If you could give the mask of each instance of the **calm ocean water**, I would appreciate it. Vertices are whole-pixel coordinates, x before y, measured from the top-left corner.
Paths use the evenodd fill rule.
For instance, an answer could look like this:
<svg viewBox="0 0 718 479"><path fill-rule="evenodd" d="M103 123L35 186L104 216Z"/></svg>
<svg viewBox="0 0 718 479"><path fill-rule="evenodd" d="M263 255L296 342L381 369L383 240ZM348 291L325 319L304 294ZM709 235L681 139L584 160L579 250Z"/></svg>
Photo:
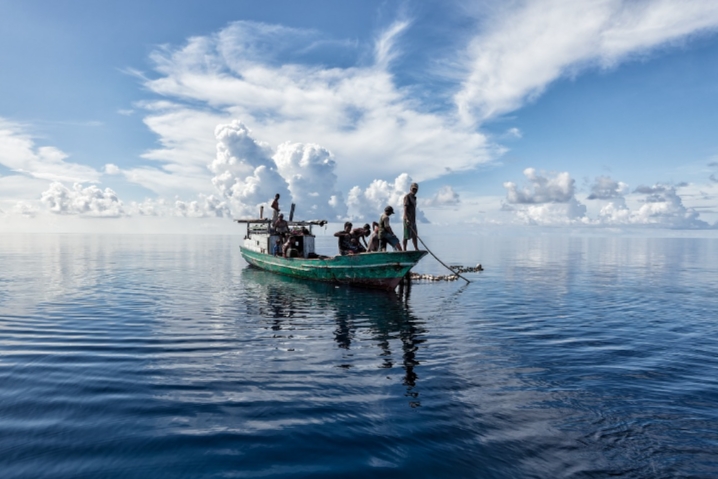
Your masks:
<svg viewBox="0 0 718 479"><path fill-rule="evenodd" d="M483 478L633 477L637 478L718 477L718 240L622 238L470 238L467 247L457 249L446 236L425 238L435 252L451 264L483 264L487 271L467 275L474 283L416 283L393 294L292 280L248 268L238 253L239 236L160 236L0 235L0 478L438 477ZM437 262L426 257L417 272L443 273ZM318 238L327 251L334 247L333 237Z"/></svg>

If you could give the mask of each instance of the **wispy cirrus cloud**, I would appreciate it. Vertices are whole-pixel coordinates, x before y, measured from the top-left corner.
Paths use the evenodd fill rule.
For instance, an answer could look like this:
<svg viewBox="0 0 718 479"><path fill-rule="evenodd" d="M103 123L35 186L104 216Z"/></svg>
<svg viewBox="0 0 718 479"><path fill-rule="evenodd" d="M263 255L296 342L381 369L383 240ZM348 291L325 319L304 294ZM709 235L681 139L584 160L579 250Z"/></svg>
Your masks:
<svg viewBox="0 0 718 479"><path fill-rule="evenodd" d="M492 8L483 3L477 13L481 20L482 28L470 42L461 59L467 75L454 98L462 120L469 124L475 124L518 109L542 94L550 84L560 78L573 75L588 68L609 68L640 55L698 34L715 30L718 26L718 3L699 0L674 1L670 0L605 0L601 1L585 0L526 0L513 2L491 2Z"/></svg>
<svg viewBox="0 0 718 479"><path fill-rule="evenodd" d="M317 64L307 59L307 51L325 48L343 48L350 51L356 47L327 39L317 32L249 22L236 22L214 35L193 38L179 48L166 47L152 54L156 73L143 77L144 86L165 99L143 105L149 109L145 123L160 136L162 147L147 153L146 157L163 163L165 170L172 162L195 166L199 159L213 154L214 144L190 142L189 138L207 138L207 132L218 124L238 120L252 128L258 140L274 145L287 142L319 145L333 154L339 186L343 188L372 182L379 170L388 179L410 170L417 180L439 177L449 171L463 171L490 160L495 154L493 147L482 133L458 124L453 114L430 111L407 90L396 86L391 71L391 62L402 33L410 24L400 20L388 27L376 40L373 61L366 63L357 53L354 66Z"/></svg>
<svg viewBox="0 0 718 479"><path fill-rule="evenodd" d="M54 146L38 146L35 139L27 132L23 125L0 118L0 164L16 173L34 178L53 181L78 182L98 182L101 175L95 168L66 161L69 156Z"/></svg>

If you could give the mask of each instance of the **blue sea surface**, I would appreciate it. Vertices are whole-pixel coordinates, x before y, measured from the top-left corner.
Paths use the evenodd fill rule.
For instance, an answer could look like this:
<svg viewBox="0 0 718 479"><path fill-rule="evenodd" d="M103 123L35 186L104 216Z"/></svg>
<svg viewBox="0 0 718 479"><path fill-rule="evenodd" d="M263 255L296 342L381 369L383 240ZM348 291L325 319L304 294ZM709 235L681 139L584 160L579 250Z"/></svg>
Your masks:
<svg viewBox="0 0 718 479"><path fill-rule="evenodd" d="M469 237L459 248L449 235L423 238L445 262L472 266L481 261L486 271L466 275L473 283L418 281L389 293L285 278L248 267L239 254L240 236L42 235L0 235L0 478L15 478L455 477L460 478L718 478L718 240L706 239L604 238L543 237L527 238ZM415 271L442 275L442 267L428 256ZM320 247L332 250L334 237L318 236Z"/></svg>

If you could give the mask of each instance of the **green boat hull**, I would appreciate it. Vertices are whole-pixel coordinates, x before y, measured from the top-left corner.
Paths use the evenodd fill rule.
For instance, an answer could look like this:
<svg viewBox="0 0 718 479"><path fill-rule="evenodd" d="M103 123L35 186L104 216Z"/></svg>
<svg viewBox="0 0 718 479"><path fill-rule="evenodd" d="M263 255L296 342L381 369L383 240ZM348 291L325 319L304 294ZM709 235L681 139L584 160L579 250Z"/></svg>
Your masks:
<svg viewBox="0 0 718 479"><path fill-rule="evenodd" d="M398 285L401 280L422 257L426 255L427 251L412 251L400 252L396 251L367 253L355 255L313 258L287 258L259 253L240 246L242 257L251 265L264 270L288 276L312 280L392 290Z"/></svg>

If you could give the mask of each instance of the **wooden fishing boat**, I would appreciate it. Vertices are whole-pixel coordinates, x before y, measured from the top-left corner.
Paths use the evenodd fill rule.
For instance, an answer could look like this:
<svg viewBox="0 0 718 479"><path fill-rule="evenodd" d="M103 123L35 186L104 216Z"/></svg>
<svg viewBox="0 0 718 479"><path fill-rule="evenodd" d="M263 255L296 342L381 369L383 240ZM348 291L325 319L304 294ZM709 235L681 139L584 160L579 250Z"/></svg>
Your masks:
<svg viewBox="0 0 718 479"><path fill-rule="evenodd" d="M247 231L240 249L243 258L251 265L264 270L284 275L313 280L392 290L421 258L426 255L427 251L387 252L376 252L342 256L326 256L315 254L315 237L312 232L312 226L323 226L327 221L289 221L291 244L287 250L286 256L272 254L273 246L281 237L270 228L270 219L245 219L235 221L247 224Z"/></svg>

